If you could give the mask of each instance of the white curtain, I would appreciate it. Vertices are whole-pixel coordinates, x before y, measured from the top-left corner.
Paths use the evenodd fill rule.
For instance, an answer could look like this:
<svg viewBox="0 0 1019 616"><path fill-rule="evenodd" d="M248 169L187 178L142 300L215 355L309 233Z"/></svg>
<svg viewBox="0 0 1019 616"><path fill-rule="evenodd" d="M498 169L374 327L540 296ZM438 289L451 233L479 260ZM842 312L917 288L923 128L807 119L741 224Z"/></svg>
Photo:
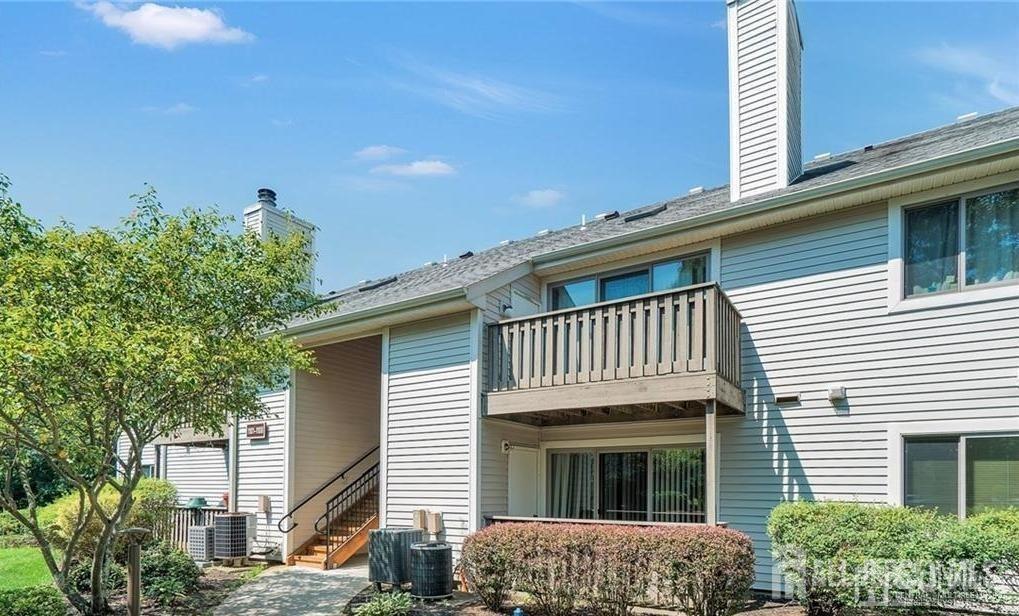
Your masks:
<svg viewBox="0 0 1019 616"><path fill-rule="evenodd" d="M579 519L594 519L596 515L596 502L594 490L595 455L591 452L568 452L564 453L551 453L550 458L550 515L553 517Z"/></svg>

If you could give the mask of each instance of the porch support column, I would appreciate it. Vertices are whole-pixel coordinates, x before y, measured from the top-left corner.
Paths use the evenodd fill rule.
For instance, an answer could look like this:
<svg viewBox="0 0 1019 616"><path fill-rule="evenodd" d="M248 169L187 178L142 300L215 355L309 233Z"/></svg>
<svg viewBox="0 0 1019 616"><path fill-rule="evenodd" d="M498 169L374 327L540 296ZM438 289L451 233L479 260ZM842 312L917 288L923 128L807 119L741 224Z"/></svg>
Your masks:
<svg viewBox="0 0 1019 616"><path fill-rule="evenodd" d="M718 474L717 463L718 457L717 452L716 403L713 399L706 402L705 415L705 451L706 473L705 477L706 523L712 526L718 523L717 507L717 486Z"/></svg>

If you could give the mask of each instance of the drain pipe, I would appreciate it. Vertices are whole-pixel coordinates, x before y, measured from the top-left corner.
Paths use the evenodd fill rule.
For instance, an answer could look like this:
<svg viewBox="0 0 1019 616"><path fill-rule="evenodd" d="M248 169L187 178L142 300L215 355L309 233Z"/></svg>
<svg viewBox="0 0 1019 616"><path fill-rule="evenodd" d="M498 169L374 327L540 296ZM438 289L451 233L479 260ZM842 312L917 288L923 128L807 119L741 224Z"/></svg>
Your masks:
<svg viewBox="0 0 1019 616"><path fill-rule="evenodd" d="M239 420L235 414L229 424L228 452L229 460L228 465L229 477L228 500L228 511L235 514L238 510L239 473L238 471L240 434L239 433Z"/></svg>

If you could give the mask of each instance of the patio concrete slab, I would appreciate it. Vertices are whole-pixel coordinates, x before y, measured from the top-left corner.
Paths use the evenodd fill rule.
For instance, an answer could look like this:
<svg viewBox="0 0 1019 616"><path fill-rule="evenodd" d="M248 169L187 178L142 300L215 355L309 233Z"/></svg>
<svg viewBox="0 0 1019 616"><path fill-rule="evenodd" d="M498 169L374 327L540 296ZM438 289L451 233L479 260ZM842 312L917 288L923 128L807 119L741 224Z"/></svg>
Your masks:
<svg viewBox="0 0 1019 616"><path fill-rule="evenodd" d="M215 616L338 616L347 602L368 585L366 557L357 557L343 567L328 572L301 567L278 567L271 569L234 591L213 612Z"/></svg>

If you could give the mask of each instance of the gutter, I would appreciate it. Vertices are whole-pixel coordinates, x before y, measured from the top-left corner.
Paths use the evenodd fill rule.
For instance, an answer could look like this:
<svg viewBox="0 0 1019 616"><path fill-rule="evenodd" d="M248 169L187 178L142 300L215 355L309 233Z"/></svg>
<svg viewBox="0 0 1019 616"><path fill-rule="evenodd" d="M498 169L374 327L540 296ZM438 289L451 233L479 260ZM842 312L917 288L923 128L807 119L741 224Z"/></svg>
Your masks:
<svg viewBox="0 0 1019 616"><path fill-rule="evenodd" d="M803 202L827 197L881 183L902 179L912 175L933 171L956 165L975 162L981 159L1019 151L1019 137L1017 137L943 156L913 163L799 191L783 194L724 210L698 215L690 218L577 245L537 255L532 260L534 264L547 263L666 235L679 231L720 222L752 214L760 213Z"/></svg>
<svg viewBox="0 0 1019 616"><path fill-rule="evenodd" d="M314 331L387 315L391 313L409 310L447 301L462 299L466 299L466 290L461 287L414 297L394 303L384 304L349 313L342 314L310 321L293 326L286 327L282 332L288 336L295 336Z"/></svg>

